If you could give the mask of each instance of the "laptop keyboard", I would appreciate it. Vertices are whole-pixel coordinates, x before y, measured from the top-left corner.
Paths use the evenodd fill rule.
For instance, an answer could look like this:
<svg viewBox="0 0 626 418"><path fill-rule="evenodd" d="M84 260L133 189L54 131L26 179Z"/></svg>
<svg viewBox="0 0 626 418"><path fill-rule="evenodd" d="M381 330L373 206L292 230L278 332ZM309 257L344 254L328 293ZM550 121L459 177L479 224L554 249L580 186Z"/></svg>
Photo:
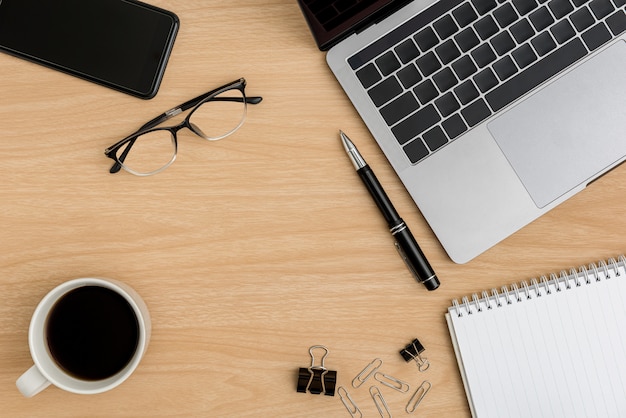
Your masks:
<svg viewBox="0 0 626 418"><path fill-rule="evenodd" d="M626 0L441 0L347 60L410 161L415 164L583 57L626 31Z"/></svg>

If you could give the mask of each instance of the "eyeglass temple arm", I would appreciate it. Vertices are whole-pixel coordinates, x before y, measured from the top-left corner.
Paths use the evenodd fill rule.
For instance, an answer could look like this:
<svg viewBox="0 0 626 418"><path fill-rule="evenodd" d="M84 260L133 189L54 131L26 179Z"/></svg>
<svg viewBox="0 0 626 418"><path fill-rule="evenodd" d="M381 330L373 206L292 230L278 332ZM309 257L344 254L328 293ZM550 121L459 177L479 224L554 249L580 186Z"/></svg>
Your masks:
<svg viewBox="0 0 626 418"><path fill-rule="evenodd" d="M138 129L135 133L152 128L164 122L172 117L185 111L195 106L196 104L205 99L206 95L204 95L184 103L178 107L171 109L151 120ZM124 162L125 159L135 142L133 138L123 152L119 157L119 161L115 161L109 172L113 174L120 171L122 166L121 166L120 162ZM243 102L244 98L234 97L217 97L210 100L215 101ZM250 97L245 97L246 104L259 104L263 99L259 96L254 96Z"/></svg>

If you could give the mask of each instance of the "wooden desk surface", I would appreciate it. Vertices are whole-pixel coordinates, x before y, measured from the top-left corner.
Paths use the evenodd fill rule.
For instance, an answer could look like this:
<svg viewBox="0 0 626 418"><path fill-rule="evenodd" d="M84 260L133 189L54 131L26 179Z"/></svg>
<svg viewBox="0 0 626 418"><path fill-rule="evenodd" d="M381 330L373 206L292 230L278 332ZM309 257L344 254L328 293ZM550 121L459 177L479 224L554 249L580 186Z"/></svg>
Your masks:
<svg viewBox="0 0 626 418"><path fill-rule="evenodd" d="M338 372L338 384L347 387L366 417L379 416L366 388L355 390L349 385L354 376L374 358L382 358L384 371L415 386L427 378L433 387L419 408L419 417L468 417L469 411L444 317L450 299L624 253L626 168L621 166L564 204L469 263L457 266L448 258L325 64L325 55L317 50L295 0L150 1L178 13L182 25L158 96L145 102L3 54L0 58L0 124L2 128L0 174L0 402L3 416L160 416L349 417L339 398L296 393L297 368L310 366L309 347L321 343L331 350L325 366ZM74 395L52 387L31 399L22 398L14 382L32 364L26 336L30 318L39 300L52 288L67 279L102 275L125 281L142 294L151 311L154 329L148 352L135 374L120 387L101 395ZM243 75L248 81L248 94L264 96L262 105L251 107L244 127L232 137L213 144L181 132L178 161L161 174L143 179L124 172L111 176L104 149L162 111ZM430 293L414 281L396 253L384 223L344 153L337 135L342 128L358 145L417 238L443 283L439 290ZM424 345L432 367L424 374L402 360L397 351L417 336ZM408 394L384 392L394 416L403 416Z"/></svg>

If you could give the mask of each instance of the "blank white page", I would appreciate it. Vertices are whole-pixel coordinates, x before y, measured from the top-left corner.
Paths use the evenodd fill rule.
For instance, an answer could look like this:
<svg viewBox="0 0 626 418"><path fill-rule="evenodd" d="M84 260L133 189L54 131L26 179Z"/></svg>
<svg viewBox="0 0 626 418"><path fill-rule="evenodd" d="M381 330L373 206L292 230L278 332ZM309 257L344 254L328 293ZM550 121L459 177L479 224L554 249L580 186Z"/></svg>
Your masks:
<svg viewBox="0 0 626 418"><path fill-rule="evenodd" d="M472 296L453 303L446 316L472 414L476 418L513 418L574 417L587 418L626 417L626 259L622 255L618 261L614 259L556 275L552 275Z"/></svg>

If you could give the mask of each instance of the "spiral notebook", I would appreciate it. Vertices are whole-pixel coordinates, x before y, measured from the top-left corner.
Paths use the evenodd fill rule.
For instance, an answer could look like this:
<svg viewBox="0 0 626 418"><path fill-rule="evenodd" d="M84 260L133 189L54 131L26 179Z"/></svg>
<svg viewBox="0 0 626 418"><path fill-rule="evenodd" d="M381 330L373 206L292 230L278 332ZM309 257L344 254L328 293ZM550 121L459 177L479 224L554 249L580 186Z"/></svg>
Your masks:
<svg viewBox="0 0 626 418"><path fill-rule="evenodd" d="M616 259L611 259L511 285L455 300L445 315L448 325L473 418L506 417L585 417L626 417L626 259L623 255Z"/></svg>

